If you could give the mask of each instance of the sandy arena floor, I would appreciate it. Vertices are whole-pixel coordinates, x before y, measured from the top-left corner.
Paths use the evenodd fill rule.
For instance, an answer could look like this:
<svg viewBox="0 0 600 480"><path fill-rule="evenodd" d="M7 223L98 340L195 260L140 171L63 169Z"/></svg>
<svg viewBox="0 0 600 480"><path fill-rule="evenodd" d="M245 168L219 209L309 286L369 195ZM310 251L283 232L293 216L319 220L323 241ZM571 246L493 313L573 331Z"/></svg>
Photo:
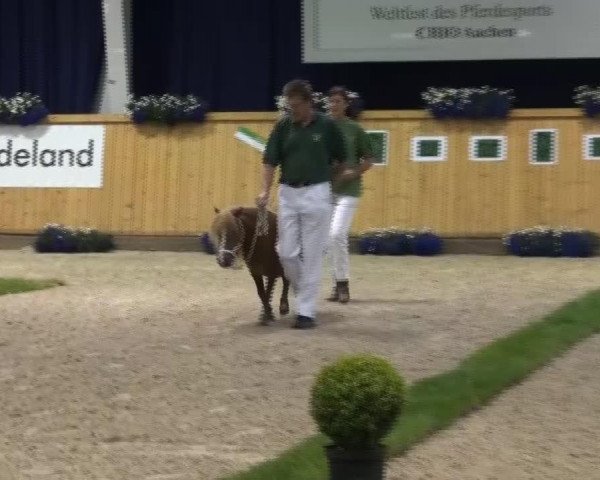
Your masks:
<svg viewBox="0 0 600 480"><path fill-rule="evenodd" d="M533 375L524 383L504 393L489 406L461 420L447 431L441 432L388 465L388 480L596 480L600 478L600 336L599 334L575 347L567 354Z"/></svg>
<svg viewBox="0 0 600 480"><path fill-rule="evenodd" d="M39 292L0 297L0 454L19 480L211 480L271 457L316 430L308 414L308 392L317 369L342 354L367 351L385 356L411 381L447 370L474 350L600 284L599 260L538 259L462 256L427 258L353 257L352 304L345 306L322 303L320 327L310 332L290 329L290 317L269 328L256 325L259 307L248 271L219 270L212 257L198 253L123 252L80 256L36 255L28 251L0 251L0 276L52 277L67 281L67 286ZM590 437L599 430L599 341L594 338L497 400L494 404L412 450L406 457L391 464L392 479L591 479L600 465Z"/></svg>

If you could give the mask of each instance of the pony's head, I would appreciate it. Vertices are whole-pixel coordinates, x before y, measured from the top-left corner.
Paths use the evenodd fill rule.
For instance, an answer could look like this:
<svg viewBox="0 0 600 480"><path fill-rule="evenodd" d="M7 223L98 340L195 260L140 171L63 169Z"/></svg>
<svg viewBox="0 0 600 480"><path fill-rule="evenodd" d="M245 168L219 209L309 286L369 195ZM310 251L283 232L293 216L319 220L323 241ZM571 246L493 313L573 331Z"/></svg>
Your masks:
<svg viewBox="0 0 600 480"><path fill-rule="evenodd" d="M240 218L243 212L243 207L236 207L222 212L215 208L216 215L212 224L210 234L212 242L215 247L217 260L218 264L223 268L228 268L234 266L236 260L242 253L244 237L244 229L243 224Z"/></svg>

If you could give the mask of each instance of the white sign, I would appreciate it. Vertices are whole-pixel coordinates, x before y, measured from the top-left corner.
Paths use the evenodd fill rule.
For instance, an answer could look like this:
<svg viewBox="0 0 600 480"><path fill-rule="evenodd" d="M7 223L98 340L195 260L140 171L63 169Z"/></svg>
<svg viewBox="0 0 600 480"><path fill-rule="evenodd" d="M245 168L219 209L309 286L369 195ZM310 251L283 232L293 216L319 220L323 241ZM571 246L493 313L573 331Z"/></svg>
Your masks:
<svg viewBox="0 0 600 480"><path fill-rule="evenodd" d="M102 187L104 140L104 125L38 125L28 127L0 126L0 187L43 187L60 188L64 187L97 188Z"/></svg>
<svg viewBox="0 0 600 480"><path fill-rule="evenodd" d="M303 61L307 63L458 60L557 58L600 58L600 0L481 0L469 2L464 0L354 0L303 0Z"/></svg>

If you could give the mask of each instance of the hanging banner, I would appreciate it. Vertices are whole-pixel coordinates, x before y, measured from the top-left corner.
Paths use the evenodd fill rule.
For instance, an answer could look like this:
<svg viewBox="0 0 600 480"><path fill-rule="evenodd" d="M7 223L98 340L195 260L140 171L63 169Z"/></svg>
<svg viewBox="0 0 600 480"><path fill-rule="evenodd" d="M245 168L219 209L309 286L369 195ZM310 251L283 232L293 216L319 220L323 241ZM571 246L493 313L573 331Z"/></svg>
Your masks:
<svg viewBox="0 0 600 480"><path fill-rule="evenodd" d="M600 2L596 0L480 0L474 3L461 0L391 0L303 0L303 62L309 63L400 61L469 60L565 58L600 57Z"/></svg>
<svg viewBox="0 0 600 480"><path fill-rule="evenodd" d="M0 126L0 187L95 188L102 188L103 172L104 138L104 125L39 125L30 127Z"/></svg>

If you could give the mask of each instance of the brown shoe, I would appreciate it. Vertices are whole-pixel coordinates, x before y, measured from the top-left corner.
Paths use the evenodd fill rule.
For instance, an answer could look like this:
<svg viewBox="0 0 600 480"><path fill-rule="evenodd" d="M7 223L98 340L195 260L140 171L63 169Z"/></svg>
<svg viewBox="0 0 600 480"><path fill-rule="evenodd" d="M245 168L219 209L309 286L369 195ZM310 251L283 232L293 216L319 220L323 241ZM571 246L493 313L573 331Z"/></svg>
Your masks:
<svg viewBox="0 0 600 480"><path fill-rule="evenodd" d="M333 286L333 289L331 294L327 299L327 301L334 302L338 302L339 300L339 291L338 286L337 284Z"/></svg>
<svg viewBox="0 0 600 480"><path fill-rule="evenodd" d="M348 303L350 299L349 290L349 283L346 279L346 281L343 281L337 282L338 301L343 304Z"/></svg>

